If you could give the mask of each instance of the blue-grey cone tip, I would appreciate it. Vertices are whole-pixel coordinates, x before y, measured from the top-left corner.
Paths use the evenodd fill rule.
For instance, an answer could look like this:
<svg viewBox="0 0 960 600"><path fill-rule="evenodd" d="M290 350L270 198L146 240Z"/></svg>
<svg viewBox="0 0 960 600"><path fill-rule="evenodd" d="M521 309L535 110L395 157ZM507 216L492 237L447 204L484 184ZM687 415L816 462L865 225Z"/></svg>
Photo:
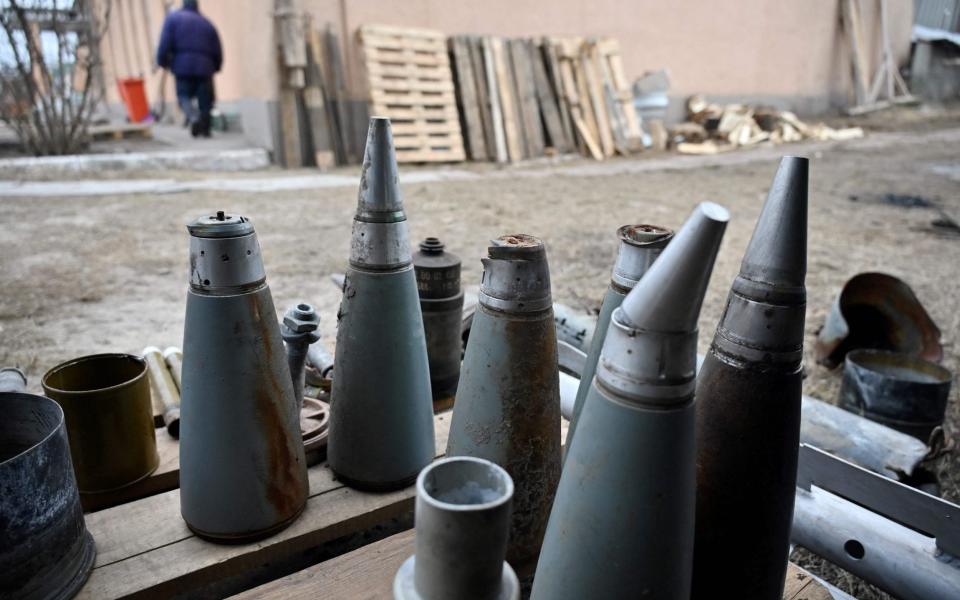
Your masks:
<svg viewBox="0 0 960 600"><path fill-rule="evenodd" d="M740 276L750 280L775 286L802 287L805 281L807 248L808 180L808 158L785 156L781 160L761 213L741 263Z"/></svg>
<svg viewBox="0 0 960 600"><path fill-rule="evenodd" d="M728 211L720 205L708 201L697 206L658 258L624 300L621 306L621 317L626 320L625 324L635 328L663 332L687 332L695 330L700 310L716 257L729 217Z"/></svg>
<svg viewBox="0 0 960 600"><path fill-rule="evenodd" d="M368 132L363 161L358 201L358 213L391 213L403 210L402 198L399 186L398 170L392 134L390 120L384 117L370 117Z"/></svg>

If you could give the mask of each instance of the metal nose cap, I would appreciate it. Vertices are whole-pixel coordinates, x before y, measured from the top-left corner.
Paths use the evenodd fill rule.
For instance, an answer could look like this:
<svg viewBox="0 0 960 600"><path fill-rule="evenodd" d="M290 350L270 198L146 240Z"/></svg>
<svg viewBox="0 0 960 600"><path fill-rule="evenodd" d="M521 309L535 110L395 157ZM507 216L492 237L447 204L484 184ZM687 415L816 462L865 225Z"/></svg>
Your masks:
<svg viewBox="0 0 960 600"><path fill-rule="evenodd" d="M616 285L630 290L650 267L666 245L670 242L674 234L672 230L654 225L642 224L620 226L617 232L620 243L611 278Z"/></svg>
<svg viewBox="0 0 960 600"><path fill-rule="evenodd" d="M621 314L626 324L634 328L662 332L687 332L695 330L699 313L715 260L729 217L728 211L720 205L708 201L697 206L677 233L650 268L623 301Z"/></svg>
<svg viewBox="0 0 960 600"><path fill-rule="evenodd" d="M403 220L403 203L399 185L398 170L390 120L384 117L370 117L368 132L363 161L358 199L357 218L387 221Z"/></svg>
<svg viewBox="0 0 960 600"><path fill-rule="evenodd" d="M491 240L491 244L488 248L488 257L481 260L484 267L480 288L480 301L483 305L500 310L519 312L530 312L544 310L552 306L549 269L544 245L539 238L525 234L510 234Z"/></svg>
<svg viewBox="0 0 960 600"><path fill-rule="evenodd" d="M200 216L186 226L192 237L213 238L237 237L250 234L255 231L252 223L244 216L233 214L229 214L224 211L216 211L215 213Z"/></svg>
<svg viewBox="0 0 960 600"><path fill-rule="evenodd" d="M778 287L799 288L804 286L806 270L808 195L808 173L809 159L801 157L785 156L781 161L741 264L740 276L752 281Z"/></svg>

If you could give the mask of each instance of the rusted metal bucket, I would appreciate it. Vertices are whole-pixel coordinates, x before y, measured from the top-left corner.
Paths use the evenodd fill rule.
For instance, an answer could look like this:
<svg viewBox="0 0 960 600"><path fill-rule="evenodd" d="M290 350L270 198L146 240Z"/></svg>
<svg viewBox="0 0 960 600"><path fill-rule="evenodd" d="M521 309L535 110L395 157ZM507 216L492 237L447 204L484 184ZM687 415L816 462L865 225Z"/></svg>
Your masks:
<svg viewBox="0 0 960 600"><path fill-rule="evenodd" d="M0 424L0 598L40 599L72 597L85 582L92 568L96 551L92 537L86 530L70 456L63 411L57 403L42 396L14 392L0 394L0 408L4 412Z"/></svg>
<svg viewBox="0 0 960 600"><path fill-rule="evenodd" d="M846 356L840 395L840 407L928 442L932 431L943 423L953 375L948 369L926 360L900 353L876 350L855 350Z"/></svg>
<svg viewBox="0 0 960 600"><path fill-rule="evenodd" d="M898 278L883 273L870 272L859 274L848 280L833 304L815 345L816 362L831 368L839 367L848 351L859 348L871 348L900 352L917 356L930 361L939 362L943 355L939 330L909 286Z"/></svg>
<svg viewBox="0 0 960 600"><path fill-rule="evenodd" d="M72 459L80 493L106 492L132 484L150 475L159 466L148 375L145 361L140 357L124 354L102 354L82 357L65 362L48 371L41 380L45 394L62 406L65 415Z"/></svg>

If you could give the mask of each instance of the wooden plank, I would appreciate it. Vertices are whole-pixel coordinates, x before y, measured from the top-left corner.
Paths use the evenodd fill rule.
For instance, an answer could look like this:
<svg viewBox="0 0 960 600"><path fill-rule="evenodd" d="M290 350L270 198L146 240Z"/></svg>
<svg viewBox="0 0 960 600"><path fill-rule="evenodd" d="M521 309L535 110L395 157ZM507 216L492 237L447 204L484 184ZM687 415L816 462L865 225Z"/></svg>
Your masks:
<svg viewBox="0 0 960 600"><path fill-rule="evenodd" d="M484 69L486 77L491 109L491 119L494 135L495 160L499 163L509 162L509 155L506 142L506 136L500 101L500 96L496 66L495 52L493 39L485 36L482 40L483 49Z"/></svg>
<svg viewBox="0 0 960 600"><path fill-rule="evenodd" d="M602 160L603 154L596 140L596 133L591 130L584 101L589 102L587 98L581 94L582 82L577 82L574 70L576 62L578 43L572 40L556 40L555 45L557 52L565 102L568 107L579 141L594 159Z"/></svg>
<svg viewBox="0 0 960 600"><path fill-rule="evenodd" d="M408 38L439 39L442 40L446 39L444 34L435 30L419 28L399 27L375 24L376 25L365 25L361 28L361 32L374 35L389 36L402 36Z"/></svg>
<svg viewBox="0 0 960 600"><path fill-rule="evenodd" d="M626 77L623 65L619 42L615 39L606 38L598 44L610 82L624 119L625 129L624 133L628 140L639 140L643 134L633 101L633 96L629 82Z"/></svg>
<svg viewBox="0 0 960 600"><path fill-rule="evenodd" d="M338 164L346 164L356 158L351 150L352 146L347 138L353 126L346 105L348 98L338 36L329 23L323 34L324 50L323 72L326 78L325 85L330 103L331 122L334 135L333 142Z"/></svg>
<svg viewBox="0 0 960 600"><path fill-rule="evenodd" d="M297 103L297 90L284 86L280 87L278 100L282 142L282 165L287 168L298 168L303 166L302 146L301 142L299 114Z"/></svg>
<svg viewBox="0 0 960 600"><path fill-rule="evenodd" d="M231 597L235 600L312 600L318 598L347 598L361 600L393 600L392 589L394 576L405 560L415 552L415 530L410 530L390 537ZM792 563L788 563L782 600L832 600L832 594L806 571ZM738 581L717 581L718 589L737 589Z"/></svg>
<svg viewBox="0 0 960 600"><path fill-rule="evenodd" d="M600 146L605 157L613 156L614 147L610 121L607 113L602 84L598 71L598 55L595 44L587 42L581 50L580 63L591 104L600 142Z"/></svg>
<svg viewBox="0 0 960 600"><path fill-rule="evenodd" d="M537 97L538 108L543 118L549 143L559 152L566 152L569 147L561 121L560 113L557 98L547 76L543 55L535 42L529 40L527 47L533 73L533 81Z"/></svg>
<svg viewBox="0 0 960 600"><path fill-rule="evenodd" d="M478 100L477 95L468 39L464 36L456 36L449 39L450 50L453 57L454 73L457 80L457 99L466 139L466 147L469 157L473 160L486 160L486 150Z"/></svg>
<svg viewBox="0 0 960 600"><path fill-rule="evenodd" d="M310 498L302 515L288 528L260 542L241 545L218 545L203 541L192 534L180 517L179 489L88 515L87 527L96 541L98 552L94 569L77 598L114 598L129 595L161 596L167 597L185 589L197 589L230 578L238 586L238 581L253 580L267 563L281 561L325 542L365 529L412 510L415 487L384 494L370 494L347 488L336 481L324 463L309 469ZM449 430L450 412L435 416L436 449L445 450Z"/></svg>
<svg viewBox="0 0 960 600"><path fill-rule="evenodd" d="M306 75L306 86L304 90L304 101L309 128L310 141L316 166L322 169L330 168L336 163L327 104L323 87L324 79L321 68L323 62L322 51L322 44L319 32L310 26L307 37L307 55L308 61Z"/></svg>
<svg viewBox="0 0 960 600"><path fill-rule="evenodd" d="M418 67L430 68L435 67L449 67L449 58L444 54L414 52L410 50L396 51L386 51L382 49L364 47L364 52L366 60L371 63L375 62L392 65L414 65Z"/></svg>
<svg viewBox="0 0 960 600"><path fill-rule="evenodd" d="M855 102L857 106L867 103L867 90L868 86L865 60L860 29L859 15L855 4L856 0L845 0L841 5L841 13L843 25L848 43L851 56L851 66L853 78Z"/></svg>
<svg viewBox="0 0 960 600"><path fill-rule="evenodd" d="M572 119L566 102L564 98L563 86L556 47L550 38L544 38L541 45L541 49L546 59L544 63L549 81L557 101L562 126L568 149L572 149L576 144L576 136Z"/></svg>
<svg viewBox="0 0 960 600"><path fill-rule="evenodd" d="M522 39L513 39L508 41L515 86L517 93L518 113L523 131L524 147L524 156L529 157L538 157L543 155L544 149L544 136L533 78L533 70L530 61L530 56L526 40Z"/></svg>
<svg viewBox="0 0 960 600"><path fill-rule="evenodd" d="M471 62L479 113L483 130L486 154L485 160L496 160L495 137L490 95L487 84L486 69L483 57L482 40L476 36L468 36L467 41Z"/></svg>
<svg viewBox="0 0 960 600"><path fill-rule="evenodd" d="M412 78L407 79L391 78L386 78L378 76L370 76L368 83L372 90L388 93L424 92L427 93L448 93L453 94L455 91L455 87L452 81L448 81L424 80Z"/></svg>
<svg viewBox="0 0 960 600"><path fill-rule="evenodd" d="M507 56L505 54L504 41L499 38L491 38L491 45L503 124L509 160L514 162L523 158L523 142L516 111L516 102L513 90L513 84Z"/></svg>

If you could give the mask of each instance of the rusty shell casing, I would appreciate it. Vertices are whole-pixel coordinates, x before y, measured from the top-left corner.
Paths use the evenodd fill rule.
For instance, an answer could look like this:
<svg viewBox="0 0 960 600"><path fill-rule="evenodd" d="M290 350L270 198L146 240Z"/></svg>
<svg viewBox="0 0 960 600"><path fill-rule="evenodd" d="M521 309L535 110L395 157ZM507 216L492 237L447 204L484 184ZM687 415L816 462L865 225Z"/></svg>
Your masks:
<svg viewBox="0 0 960 600"><path fill-rule="evenodd" d="M727 305L698 376L696 412L697 476L697 506L693 589L693 598L711 597L718 577L735 576L741 583L743 596L763 600L780 600L788 558L800 436L802 360L805 305L807 206L807 159L784 157L779 168L727 300Z"/></svg>
<svg viewBox="0 0 960 600"><path fill-rule="evenodd" d="M152 346L143 349L143 356L148 368L148 374L151 385L151 394L154 413L162 416L163 422L169 434L174 438L179 438L180 416L180 397L178 389L164 359L161 351L157 348Z"/></svg>
<svg viewBox="0 0 960 600"><path fill-rule="evenodd" d="M581 377L566 439L567 448L572 439L596 370L603 344L613 311L620 306L623 300L654 262L673 236L673 231L659 226L643 224L621 226L617 231L620 244L609 287L604 297Z"/></svg>
<svg viewBox="0 0 960 600"><path fill-rule="evenodd" d="M86 529L70 455L63 410L56 402L41 396L12 392L0 394L0 404L4 415L0 422L0 598L26 600L66 599L73 597L87 579L92 569L96 553L93 539Z"/></svg>
<svg viewBox="0 0 960 600"><path fill-rule="evenodd" d="M299 427L299 402L295 399L274 304L266 281L258 241L252 224L244 217L222 214L198 219L188 226L191 235L190 274L183 344L180 456L181 514L192 531L211 541L232 543L265 538L290 524L303 511L308 493L306 465Z"/></svg>
<svg viewBox="0 0 960 600"><path fill-rule="evenodd" d="M591 598L644 598L671 600L688 597L693 547L693 526L695 502L694 467L694 392L696 372L697 319L728 216L727 211L714 203L699 205L667 248L612 315L597 370L581 415L577 432L569 447L538 563L531 598L535 600L557 600Z"/></svg>
<svg viewBox="0 0 960 600"><path fill-rule="evenodd" d="M446 398L455 394L459 378L463 345L461 331L462 327L464 294L461 288L461 261L457 255L445 251L443 243L438 238L429 237L420 243L419 251L412 255L425 331L430 370L432 392L434 400Z"/></svg>
<svg viewBox="0 0 960 600"><path fill-rule="evenodd" d="M495 239L485 259L478 306L471 329L456 397L447 448L447 456L470 456L490 460L507 470L516 485L507 560L520 571L536 562L560 473L560 416L556 332L553 317L548 266L544 246L539 239L524 234Z"/></svg>
<svg viewBox="0 0 960 600"><path fill-rule="evenodd" d="M159 465L148 376L145 361L140 357L123 354L100 354L73 359L50 369L41 380L47 396L53 399L63 408L73 464L80 493L94 493L110 491L129 485L149 476Z"/></svg>
<svg viewBox="0 0 960 600"><path fill-rule="evenodd" d="M345 274L340 308L332 379L328 453L328 465L340 480L358 489L385 490L407 487L435 456L432 395L426 342L398 177L389 119L371 117L363 162L357 210L354 218L349 266Z"/></svg>

